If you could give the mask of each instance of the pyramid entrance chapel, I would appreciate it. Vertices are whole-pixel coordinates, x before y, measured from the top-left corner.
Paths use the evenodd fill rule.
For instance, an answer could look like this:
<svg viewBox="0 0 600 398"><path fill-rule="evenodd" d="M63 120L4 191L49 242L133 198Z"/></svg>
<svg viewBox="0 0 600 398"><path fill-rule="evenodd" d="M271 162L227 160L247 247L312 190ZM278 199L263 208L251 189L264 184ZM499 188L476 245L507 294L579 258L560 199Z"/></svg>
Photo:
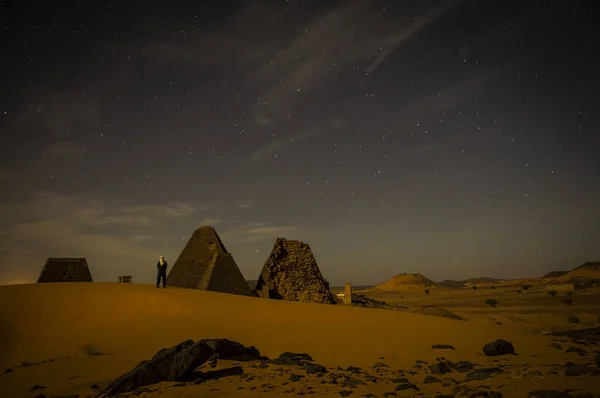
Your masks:
<svg viewBox="0 0 600 398"><path fill-rule="evenodd" d="M209 226L202 226L194 232L181 253L173 265L167 277L167 284L171 286L250 296L256 296L250 288L230 253L226 249L215 229Z"/></svg>
<svg viewBox="0 0 600 398"><path fill-rule="evenodd" d="M260 297L267 298L316 303L336 304L336 300L329 290L329 284L323 277L309 245L303 242L281 238L277 238L273 248L260 274L255 290Z"/></svg>
<svg viewBox="0 0 600 398"><path fill-rule="evenodd" d="M92 277L87 262L85 258L66 258L48 258L43 267L37 282L38 283L69 282L93 282Z"/></svg>

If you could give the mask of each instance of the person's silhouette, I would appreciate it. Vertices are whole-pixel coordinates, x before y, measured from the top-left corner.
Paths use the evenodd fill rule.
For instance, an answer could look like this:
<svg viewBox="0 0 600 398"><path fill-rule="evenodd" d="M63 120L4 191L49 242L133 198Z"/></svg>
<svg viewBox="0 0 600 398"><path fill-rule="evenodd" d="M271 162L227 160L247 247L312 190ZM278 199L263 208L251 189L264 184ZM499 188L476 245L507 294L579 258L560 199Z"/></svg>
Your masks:
<svg viewBox="0 0 600 398"><path fill-rule="evenodd" d="M161 282L162 280L162 284L163 288L167 288L166 287L167 280L166 282L167 274L167 262L165 261L163 256L160 256L157 265L157 277L156 286L158 289Z"/></svg>

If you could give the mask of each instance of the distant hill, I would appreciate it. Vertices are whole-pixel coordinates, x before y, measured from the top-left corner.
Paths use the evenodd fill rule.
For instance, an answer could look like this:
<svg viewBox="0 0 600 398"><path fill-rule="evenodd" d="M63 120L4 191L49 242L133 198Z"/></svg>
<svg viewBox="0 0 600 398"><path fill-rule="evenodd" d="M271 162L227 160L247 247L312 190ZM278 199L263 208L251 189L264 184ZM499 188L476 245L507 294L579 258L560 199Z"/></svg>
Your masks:
<svg viewBox="0 0 600 398"><path fill-rule="evenodd" d="M450 288L461 288L468 284L473 285L471 284L484 283L491 283L503 281L500 279L485 277L481 277L479 278L473 278L460 281L450 280L445 280L441 282L437 283L438 286Z"/></svg>
<svg viewBox="0 0 600 398"><path fill-rule="evenodd" d="M460 288L464 287L464 283L460 281L450 280L443 280L445 281L438 282L437 285L440 286L448 288Z"/></svg>
<svg viewBox="0 0 600 398"><path fill-rule="evenodd" d="M554 278L562 276L568 273L570 271L553 271L544 275L542 278Z"/></svg>
<svg viewBox="0 0 600 398"><path fill-rule="evenodd" d="M600 261L595 261L597 262L587 262L575 268L574 270L583 269L600 270Z"/></svg>
<svg viewBox="0 0 600 398"><path fill-rule="evenodd" d="M552 278L552 283L563 283L586 282L596 282L600 281L600 262L587 262L583 264L564 274L554 278Z"/></svg>
<svg viewBox="0 0 600 398"><path fill-rule="evenodd" d="M399 274L395 276L389 280L373 287L373 289L380 290L396 290L406 288L419 288L423 287L436 286L434 282L419 273L413 274L409 274L405 273L403 274Z"/></svg>

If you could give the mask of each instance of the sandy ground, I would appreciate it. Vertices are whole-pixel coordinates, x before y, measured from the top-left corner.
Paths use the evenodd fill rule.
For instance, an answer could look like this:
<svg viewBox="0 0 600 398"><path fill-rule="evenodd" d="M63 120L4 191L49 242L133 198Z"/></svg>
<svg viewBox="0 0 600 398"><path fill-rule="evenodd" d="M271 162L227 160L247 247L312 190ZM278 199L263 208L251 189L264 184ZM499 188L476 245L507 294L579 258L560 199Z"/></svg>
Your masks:
<svg viewBox="0 0 600 398"><path fill-rule="evenodd" d="M398 396L434 397L441 393L468 397L474 391L499 391L506 397L526 397L529 391L544 389L571 389L600 395L600 376L587 375L570 377L564 376L564 363L569 362L593 365L593 354L600 349L596 346L580 346L587 352L586 356L564 352L573 343L562 340L562 350L548 346L558 339L536 333L532 329L545 329L544 318L529 317L529 322L539 324L525 329L514 323L492 322L487 314L462 321L407 312L277 301L177 288L157 289L149 285L97 283L57 283L53 284L0 286L0 374L4 368L13 370L0 375L0 397L26 397L77 394L82 397L92 395L94 384L101 385L128 371L139 362L150 357L159 349L177 344L187 339L226 338L257 347L264 356L275 357L286 351L310 354L317 363L329 368L325 375L308 375L300 368L271 365L262 368L257 362L241 363L245 373L198 384L163 383L152 386L139 396L184 397L251 397L299 395L328 396L381 396L395 390L399 377L405 377L420 390L394 391ZM502 373L485 380L464 382L465 373L453 373L436 376L441 382L423 383L429 374L429 366L442 356L451 361L470 361L482 367L502 366ZM481 351L484 344L499 338L512 342L518 356L485 357ZM454 295L457 313L482 308L479 295L470 299ZM342 385L347 376L365 382L354 388ZM432 344L451 344L455 350L433 350ZM220 361L216 370L237 365L226 361ZM449 297L457 293L447 293L448 297L437 299L451 305ZM351 366L361 368L360 372L345 369ZM35 384L46 388L29 391Z"/></svg>

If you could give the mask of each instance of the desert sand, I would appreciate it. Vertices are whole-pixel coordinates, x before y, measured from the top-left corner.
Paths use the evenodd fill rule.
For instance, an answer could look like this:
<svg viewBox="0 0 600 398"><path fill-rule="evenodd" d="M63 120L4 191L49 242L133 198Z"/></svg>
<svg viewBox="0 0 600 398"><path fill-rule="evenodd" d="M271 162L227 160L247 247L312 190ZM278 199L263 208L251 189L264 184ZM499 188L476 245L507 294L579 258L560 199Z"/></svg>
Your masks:
<svg viewBox="0 0 600 398"><path fill-rule="evenodd" d="M496 391L507 397L525 397L533 390L572 390L600 394L600 377L591 375L565 376L565 363L587 364L595 369L594 356L599 347L580 345L566 339L540 334L516 325L490 321L486 315L463 321L403 311L360 308L355 306L314 304L271 300L204 291L174 288L160 289L147 285L104 283L53 283L0 286L0 320L2 327L0 370L7 369L0 377L0 397L69 396L91 396L94 392L93 387L104 385L162 349L189 339L225 338L258 348L263 355L273 358L284 352L308 353L316 363L327 367L327 373L307 375L301 368L268 364L261 366L259 361L238 363L220 360L214 369L203 367L200 371L214 371L240 364L245 372L241 375L228 376L198 384L166 383L149 386L139 396L184 397L251 397L300 395L331 396L382 396L393 391L398 396L469 396L478 391ZM465 373L453 372L435 376L441 382L423 383L439 356L449 361L471 361L477 368L500 367L503 371L487 379L464 382ZM497 339L505 339L513 344L517 355L483 356L482 346ZM404 377L420 390L395 391L399 377ZM364 382L354 388L342 385L346 377ZM565 351L572 346L584 349L586 355ZM454 349L431 349L434 344L452 345ZM558 341L562 349L550 346Z"/></svg>

